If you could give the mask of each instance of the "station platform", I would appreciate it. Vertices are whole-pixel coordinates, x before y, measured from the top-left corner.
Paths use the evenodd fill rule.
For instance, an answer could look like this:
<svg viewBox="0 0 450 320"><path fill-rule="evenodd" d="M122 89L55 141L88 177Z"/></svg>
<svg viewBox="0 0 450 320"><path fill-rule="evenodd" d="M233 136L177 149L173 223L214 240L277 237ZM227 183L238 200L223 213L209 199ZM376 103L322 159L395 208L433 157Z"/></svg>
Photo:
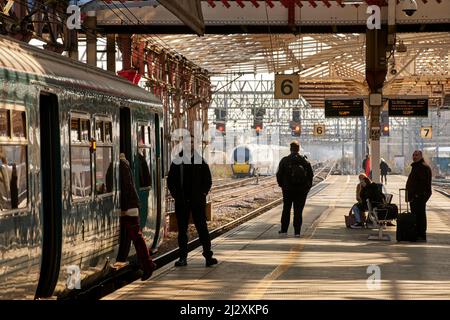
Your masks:
<svg viewBox="0 0 450 320"><path fill-rule="evenodd" d="M450 259L450 199L435 191L427 206L428 227L426 243L397 242L395 236L396 227L387 227L385 233L391 236L391 241L368 241L368 235L378 231L366 229L349 229L345 227L344 219L355 200L357 176L331 176L311 191L303 213L304 219L301 238L294 238L292 222L287 236L279 236L281 205L213 240L213 251L220 264L209 268L205 267L200 248L189 253L188 266L176 268L171 264L156 271L150 280L145 282L137 281L105 297L111 300L144 299L228 300L329 299L448 299L450 295L450 275L448 263ZM388 176L387 190L395 195L391 203L399 203L398 190L405 187L406 176ZM379 267L379 282L374 282L369 279L374 274L370 266Z"/></svg>

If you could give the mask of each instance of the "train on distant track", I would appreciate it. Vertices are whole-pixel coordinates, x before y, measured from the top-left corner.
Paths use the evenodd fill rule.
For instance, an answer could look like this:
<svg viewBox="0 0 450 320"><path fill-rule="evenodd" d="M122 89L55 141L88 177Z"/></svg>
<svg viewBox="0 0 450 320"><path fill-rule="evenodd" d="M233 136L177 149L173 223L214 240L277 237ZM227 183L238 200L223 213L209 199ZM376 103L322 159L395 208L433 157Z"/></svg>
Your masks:
<svg viewBox="0 0 450 320"><path fill-rule="evenodd" d="M82 287L88 277L102 275L107 265L115 259L124 238L119 231L119 153L124 152L132 165L141 205L140 222L147 242L153 250L161 243L164 227L163 211L165 212L163 196L167 166L163 141L163 113L161 101L150 93L106 71L0 36L0 288L0 299L22 299L60 296L78 285L70 286L74 275ZM151 186L141 187L140 161L146 161L151 174Z"/></svg>
<svg viewBox="0 0 450 320"><path fill-rule="evenodd" d="M264 175L272 175L276 173L279 162L283 157L290 154L289 147L274 145L243 144L234 148L231 153L231 165L233 176L237 177L254 176L255 174Z"/></svg>

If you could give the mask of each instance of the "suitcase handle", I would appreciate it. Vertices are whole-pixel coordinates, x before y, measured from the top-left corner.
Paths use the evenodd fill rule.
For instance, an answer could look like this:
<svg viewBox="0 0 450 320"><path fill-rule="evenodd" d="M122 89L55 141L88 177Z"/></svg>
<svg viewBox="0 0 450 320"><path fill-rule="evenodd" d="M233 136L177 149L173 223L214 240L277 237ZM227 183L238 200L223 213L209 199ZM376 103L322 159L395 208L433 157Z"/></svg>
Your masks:
<svg viewBox="0 0 450 320"><path fill-rule="evenodd" d="M401 199L401 195L402 191L405 191L405 195L406 209L407 212L410 212L409 208L408 197L407 189L406 188L402 188L400 189L399 190L399 210L400 214L402 212L401 205L402 207L401 203L402 205Z"/></svg>

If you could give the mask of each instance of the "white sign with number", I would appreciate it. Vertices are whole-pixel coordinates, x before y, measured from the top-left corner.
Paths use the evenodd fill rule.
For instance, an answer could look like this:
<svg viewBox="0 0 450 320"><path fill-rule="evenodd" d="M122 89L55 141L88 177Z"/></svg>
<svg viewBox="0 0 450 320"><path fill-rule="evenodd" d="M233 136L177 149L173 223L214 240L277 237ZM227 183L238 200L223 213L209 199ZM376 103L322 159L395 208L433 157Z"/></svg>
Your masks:
<svg viewBox="0 0 450 320"><path fill-rule="evenodd" d="M321 136L325 134L325 125L317 124L314 125L314 130L313 135L316 136Z"/></svg>
<svg viewBox="0 0 450 320"><path fill-rule="evenodd" d="M274 99L299 99L299 75L275 75L275 92Z"/></svg>
<svg viewBox="0 0 450 320"><path fill-rule="evenodd" d="M432 139L432 126L429 126L425 127L421 127L420 132L420 134L421 138L426 139Z"/></svg>

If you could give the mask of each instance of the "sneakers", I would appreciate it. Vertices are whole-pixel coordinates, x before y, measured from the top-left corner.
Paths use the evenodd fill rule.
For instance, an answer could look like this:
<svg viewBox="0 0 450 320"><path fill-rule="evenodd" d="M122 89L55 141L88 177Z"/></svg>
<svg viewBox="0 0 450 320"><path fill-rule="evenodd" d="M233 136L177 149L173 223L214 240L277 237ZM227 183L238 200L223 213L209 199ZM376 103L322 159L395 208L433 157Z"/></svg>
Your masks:
<svg viewBox="0 0 450 320"><path fill-rule="evenodd" d="M175 262L175 267L178 267L187 266L187 262L186 258L180 258L179 260Z"/></svg>
<svg viewBox="0 0 450 320"><path fill-rule="evenodd" d="M152 276L153 271L157 268L157 265L153 262L151 262L150 267L149 269L145 270L144 271L143 276L142 274L141 280L144 281L148 279Z"/></svg>
<svg viewBox="0 0 450 320"><path fill-rule="evenodd" d="M300 238L300 234L298 233L299 234L295 234L294 237L299 238Z"/></svg>
<svg viewBox="0 0 450 320"><path fill-rule="evenodd" d="M282 235L287 235L287 232L284 232L281 230L277 232L279 233L277 234Z"/></svg>
<svg viewBox="0 0 450 320"><path fill-rule="evenodd" d="M364 227L363 223L361 222L357 223L356 223L350 226L352 229L360 229Z"/></svg>
<svg viewBox="0 0 450 320"><path fill-rule="evenodd" d="M390 222L387 222L386 226L395 226L395 224L389 221Z"/></svg>
<svg viewBox="0 0 450 320"><path fill-rule="evenodd" d="M208 267L214 265L218 263L218 260L215 258L214 258L210 257L212 258L207 258L205 263L206 267Z"/></svg>

